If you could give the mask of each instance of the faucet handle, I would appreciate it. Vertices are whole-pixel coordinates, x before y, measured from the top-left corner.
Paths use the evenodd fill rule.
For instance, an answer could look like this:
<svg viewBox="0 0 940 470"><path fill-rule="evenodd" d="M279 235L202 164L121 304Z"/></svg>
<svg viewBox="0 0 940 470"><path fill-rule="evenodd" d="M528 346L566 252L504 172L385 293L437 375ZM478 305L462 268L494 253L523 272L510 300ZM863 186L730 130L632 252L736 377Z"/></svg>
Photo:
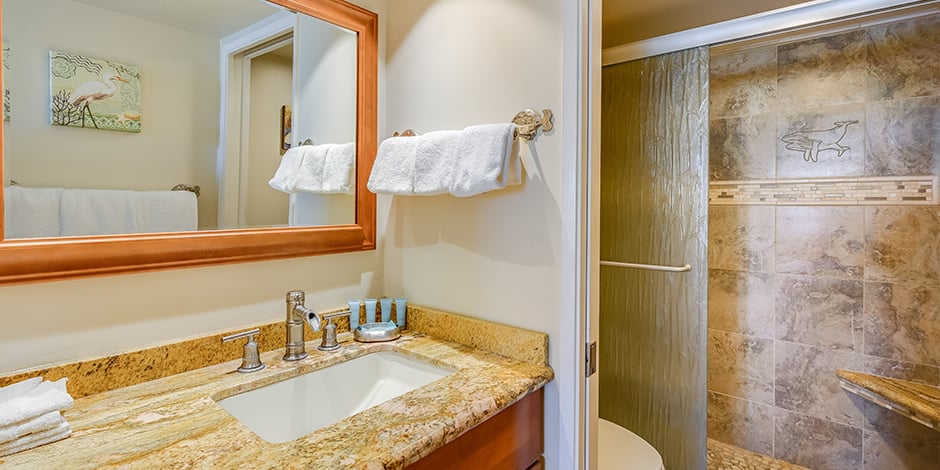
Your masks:
<svg viewBox="0 0 940 470"><path fill-rule="evenodd" d="M248 339L244 347L242 364L236 371L244 373L258 371L264 369L265 365L261 362L258 349L258 345L254 338L256 335L260 334L260 327L250 330L225 336L221 338L221 342L224 343L247 337Z"/></svg>
<svg viewBox="0 0 940 470"><path fill-rule="evenodd" d="M333 322L334 318L351 315L350 310L336 313L323 315L323 319L327 320L327 324L323 327L323 334L321 339L321 343L318 347L319 350L324 351L334 351L340 348L340 345L337 340L336 330L336 326Z"/></svg>

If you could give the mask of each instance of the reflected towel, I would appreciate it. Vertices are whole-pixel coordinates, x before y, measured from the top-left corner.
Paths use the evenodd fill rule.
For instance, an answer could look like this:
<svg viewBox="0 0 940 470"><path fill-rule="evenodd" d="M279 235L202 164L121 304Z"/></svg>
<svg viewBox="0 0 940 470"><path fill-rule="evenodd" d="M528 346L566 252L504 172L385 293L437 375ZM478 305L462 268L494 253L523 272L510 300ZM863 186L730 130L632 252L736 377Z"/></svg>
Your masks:
<svg viewBox="0 0 940 470"><path fill-rule="evenodd" d="M461 133L461 138L457 147L454 173L449 192L457 197L469 197L493 190L505 188L514 178L510 171L515 169L511 160L514 156L514 133L516 126L510 123L503 124L490 124L467 127Z"/></svg>
<svg viewBox="0 0 940 470"><path fill-rule="evenodd" d="M134 191L114 190L67 189L62 192L60 211L61 235L66 236L97 235L132 233L137 233L137 203Z"/></svg>
<svg viewBox="0 0 940 470"><path fill-rule="evenodd" d="M291 187L302 162L303 155L307 146L299 146L290 148L281 158L280 163L273 177L268 183L271 188L280 191L287 193L291 193Z"/></svg>
<svg viewBox="0 0 940 470"><path fill-rule="evenodd" d="M4 444L0 444L0 456L8 455L30 449L66 438L71 434L71 429L69 424L63 420L57 427L44 431L26 435L16 440Z"/></svg>
<svg viewBox="0 0 940 470"><path fill-rule="evenodd" d="M194 231L198 229L198 209L196 195L189 191L138 191L136 195L136 220L137 230L141 233L154 233L167 232Z"/></svg>
<svg viewBox="0 0 940 470"><path fill-rule="evenodd" d="M22 238L53 237L61 235L61 227L59 214L62 188L33 188L17 186L4 187L4 234L6 238Z"/></svg>
<svg viewBox="0 0 940 470"><path fill-rule="evenodd" d="M334 194L338 193L347 194L351 194L355 185L354 171L355 167L356 149L355 143L349 143L347 144L334 144L329 146L327 152L323 170L322 186L318 192L321 194Z"/></svg>
<svg viewBox="0 0 940 470"><path fill-rule="evenodd" d="M315 193L320 192L323 187L323 182L324 168L326 161L327 153L332 145L326 144L325 145L307 146L302 146L303 150L303 155L301 164L290 186L290 192L311 192Z"/></svg>
<svg viewBox="0 0 940 470"><path fill-rule="evenodd" d="M71 408L74 402L72 398L66 391L66 385L67 379L64 378L54 382L44 381L33 387L27 386L3 394L4 398L0 403L0 427L7 427L11 425L32 419L53 411L59 411Z"/></svg>
<svg viewBox="0 0 940 470"><path fill-rule="evenodd" d="M427 195L447 194L452 180L455 162L455 155L462 133L458 131L449 130L432 132L409 138L418 139L417 143L414 170L414 194Z"/></svg>
<svg viewBox="0 0 940 470"><path fill-rule="evenodd" d="M391 137L383 141L379 146L367 186L370 191L374 193L406 195L414 194L414 185L416 150L419 139L415 137Z"/></svg>

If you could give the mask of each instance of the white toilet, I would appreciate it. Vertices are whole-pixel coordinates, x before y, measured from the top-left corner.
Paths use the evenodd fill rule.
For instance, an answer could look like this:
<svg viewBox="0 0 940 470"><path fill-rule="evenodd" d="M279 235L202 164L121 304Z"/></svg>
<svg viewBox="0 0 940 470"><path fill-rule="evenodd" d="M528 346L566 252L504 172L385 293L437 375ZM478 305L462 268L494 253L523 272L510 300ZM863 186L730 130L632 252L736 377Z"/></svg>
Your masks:
<svg viewBox="0 0 940 470"><path fill-rule="evenodd" d="M664 470L662 458L656 450L647 442L632 432L611 422L600 419L598 426L598 470Z"/></svg>

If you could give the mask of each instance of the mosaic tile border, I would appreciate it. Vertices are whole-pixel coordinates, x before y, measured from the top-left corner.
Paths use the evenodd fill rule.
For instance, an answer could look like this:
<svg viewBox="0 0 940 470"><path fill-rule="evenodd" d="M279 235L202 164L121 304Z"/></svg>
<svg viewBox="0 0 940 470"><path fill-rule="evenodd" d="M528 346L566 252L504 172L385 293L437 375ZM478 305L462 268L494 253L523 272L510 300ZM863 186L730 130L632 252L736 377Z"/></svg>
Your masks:
<svg viewBox="0 0 940 470"><path fill-rule="evenodd" d="M709 205L940 205L940 195L937 191L940 176L903 176L901 177L866 177L762 180L734 181L713 181L709 183Z"/></svg>

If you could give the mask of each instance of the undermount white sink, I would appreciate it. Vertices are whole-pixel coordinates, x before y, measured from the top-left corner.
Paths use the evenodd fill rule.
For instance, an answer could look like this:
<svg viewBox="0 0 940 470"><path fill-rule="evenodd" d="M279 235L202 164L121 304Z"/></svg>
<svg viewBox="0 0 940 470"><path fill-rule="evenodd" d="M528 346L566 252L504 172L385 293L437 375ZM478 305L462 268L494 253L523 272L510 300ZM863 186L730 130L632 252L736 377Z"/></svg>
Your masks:
<svg viewBox="0 0 940 470"><path fill-rule="evenodd" d="M218 404L263 439L272 443L288 442L451 374L454 372L393 352L376 352L322 369L314 371L219 400Z"/></svg>

